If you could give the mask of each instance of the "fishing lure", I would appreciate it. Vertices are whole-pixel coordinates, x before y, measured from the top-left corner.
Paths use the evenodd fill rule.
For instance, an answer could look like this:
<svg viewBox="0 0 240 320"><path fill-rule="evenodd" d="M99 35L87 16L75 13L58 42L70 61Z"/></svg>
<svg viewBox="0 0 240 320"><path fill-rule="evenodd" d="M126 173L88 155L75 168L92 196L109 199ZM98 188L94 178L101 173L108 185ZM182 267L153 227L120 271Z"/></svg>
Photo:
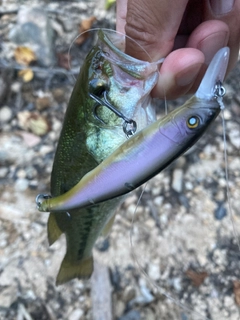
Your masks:
<svg viewBox="0 0 240 320"><path fill-rule="evenodd" d="M51 177L51 196L56 197L63 194L75 186L85 174L93 169L133 134L155 120L155 106L150 94L157 81L159 62L152 63L140 61L129 56L124 53L124 37L116 32L105 30L98 30L98 40L87 56L82 66L67 108L64 121L55 156ZM88 208L81 209L77 208L59 213L51 212L48 221L48 239L51 246L64 232L67 242L67 251L60 268L56 283L60 284L76 277L81 278L90 276L93 269L92 248L100 233L107 234L113 222L116 207L121 203L122 197ZM113 108L109 108L110 104Z"/></svg>
<svg viewBox="0 0 240 320"><path fill-rule="evenodd" d="M229 57L229 48L223 48L217 52L210 64L200 85L195 95L186 102L183 106L176 109L161 119L155 122L134 135L120 146L108 157L101 162L96 168L89 172L81 179L79 183L63 195L53 198L44 199L44 195L37 198L37 203L40 211L66 211L75 208L82 208L123 195L133 190L160 172L186 151L200 138L217 116L222 108L221 99L225 92L222 83L225 75Z"/></svg>

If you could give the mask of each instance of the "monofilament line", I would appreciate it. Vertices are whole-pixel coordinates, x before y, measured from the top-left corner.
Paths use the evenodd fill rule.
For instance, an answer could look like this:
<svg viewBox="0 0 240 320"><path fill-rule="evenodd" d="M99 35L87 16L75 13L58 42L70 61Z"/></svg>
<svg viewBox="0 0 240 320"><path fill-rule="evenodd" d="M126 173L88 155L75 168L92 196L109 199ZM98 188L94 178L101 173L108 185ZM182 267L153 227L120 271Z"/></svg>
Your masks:
<svg viewBox="0 0 240 320"><path fill-rule="evenodd" d="M212 319L207 318L199 312L192 310L179 301L178 301L159 286L152 280L151 280L149 276L140 264L134 251L133 240L133 234L134 218L141 199L146 188L147 184L146 182L139 197L133 214L130 231L130 248L132 257L139 270L145 277L150 286L168 299L174 303L183 310L184 310L191 314L199 316L206 320L210 320Z"/></svg>
<svg viewBox="0 0 240 320"><path fill-rule="evenodd" d="M225 170L226 188L227 198L228 208L234 236L237 242L238 248L240 251L240 242L237 230L236 229L234 223L234 217L231 204L231 198L229 180L229 175L228 168L229 168L227 151L226 134L226 128L224 114L224 105L222 101L222 99L218 99L221 100L221 113L222 121L223 133L224 153Z"/></svg>

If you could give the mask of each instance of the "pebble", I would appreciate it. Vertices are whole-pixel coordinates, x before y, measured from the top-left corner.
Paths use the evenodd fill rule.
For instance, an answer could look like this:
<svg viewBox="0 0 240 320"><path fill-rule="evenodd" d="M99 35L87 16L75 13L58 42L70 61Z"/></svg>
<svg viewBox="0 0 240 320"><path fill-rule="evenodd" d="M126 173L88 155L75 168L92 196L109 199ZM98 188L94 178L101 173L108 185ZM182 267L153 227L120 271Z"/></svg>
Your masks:
<svg viewBox="0 0 240 320"><path fill-rule="evenodd" d="M40 65L47 67L52 66L55 62L54 41L55 36L49 20L46 11L41 7L22 6L18 11L17 20L17 25L11 29L9 36L10 40L14 42L19 45L23 45L31 48L35 52L38 61Z"/></svg>
<svg viewBox="0 0 240 320"><path fill-rule="evenodd" d="M158 196L153 200L155 201L153 201L155 205L159 207L162 206L164 199L164 197L162 196Z"/></svg>
<svg viewBox="0 0 240 320"><path fill-rule="evenodd" d="M232 130L228 132L229 138L231 143L235 148L239 149L240 145L239 134L239 128L236 129L232 128L234 129L230 129Z"/></svg>
<svg viewBox="0 0 240 320"><path fill-rule="evenodd" d="M107 251L110 245L109 240L108 238L104 239L99 239L96 245L97 246L95 246L98 251L103 252Z"/></svg>
<svg viewBox="0 0 240 320"><path fill-rule="evenodd" d="M16 178L25 179L26 177L26 173L24 169L19 169L17 172L16 176L18 177Z"/></svg>
<svg viewBox="0 0 240 320"><path fill-rule="evenodd" d="M25 191L28 188L29 182L28 180L23 178L20 178L16 180L15 186L15 190L21 192Z"/></svg>
<svg viewBox="0 0 240 320"><path fill-rule="evenodd" d="M0 178L5 178L6 177L8 172L8 168L6 167L1 167L0 170Z"/></svg>
<svg viewBox="0 0 240 320"><path fill-rule="evenodd" d="M172 187L176 192L180 193L182 192L183 178L183 170L181 169L175 169L173 172L172 183Z"/></svg>
<svg viewBox="0 0 240 320"><path fill-rule="evenodd" d="M224 203L219 203L217 208L215 209L214 214L215 219L220 220L221 220L225 217L227 216L227 211L225 207Z"/></svg>
<svg viewBox="0 0 240 320"><path fill-rule="evenodd" d="M1 108L0 111L0 122L3 123L8 122L12 117L12 110L7 106L5 106Z"/></svg>
<svg viewBox="0 0 240 320"><path fill-rule="evenodd" d="M132 310L130 311L123 316L118 319L120 320L140 320L141 318L141 316L139 312L135 310Z"/></svg>
<svg viewBox="0 0 240 320"><path fill-rule="evenodd" d="M181 279L182 278L176 277L172 279L172 284L174 288L177 292L181 292L182 288Z"/></svg>
<svg viewBox="0 0 240 320"><path fill-rule="evenodd" d="M126 306L124 302L120 300L116 300L118 301L115 301L114 306L114 312L116 316L116 317L120 317L123 313L125 309Z"/></svg>
<svg viewBox="0 0 240 320"><path fill-rule="evenodd" d="M148 273L149 277L155 281L160 279L160 268L159 264L150 262L148 268Z"/></svg>
<svg viewBox="0 0 240 320"><path fill-rule="evenodd" d="M127 286L124 291L123 296L123 300L124 302L128 302L133 299L135 298L136 294L136 289L132 286Z"/></svg>
<svg viewBox="0 0 240 320"><path fill-rule="evenodd" d="M83 319L84 314L83 310L79 309L76 309L72 312L71 313L68 318L70 320L79 320Z"/></svg>

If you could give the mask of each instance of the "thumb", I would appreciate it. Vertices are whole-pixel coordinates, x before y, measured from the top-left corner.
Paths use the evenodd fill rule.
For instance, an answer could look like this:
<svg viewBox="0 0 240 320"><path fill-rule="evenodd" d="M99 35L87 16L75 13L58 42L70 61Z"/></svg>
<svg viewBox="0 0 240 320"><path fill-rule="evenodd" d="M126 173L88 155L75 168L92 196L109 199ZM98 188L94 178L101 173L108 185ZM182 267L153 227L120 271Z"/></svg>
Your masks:
<svg viewBox="0 0 240 320"><path fill-rule="evenodd" d="M151 57L152 61L156 61L165 56L172 50L174 43L175 37L179 28L188 0L142 0L128 0L125 29L126 35L138 42L141 46L136 46L133 41L126 36L126 53L140 60L149 60L149 56L146 54L146 50Z"/></svg>

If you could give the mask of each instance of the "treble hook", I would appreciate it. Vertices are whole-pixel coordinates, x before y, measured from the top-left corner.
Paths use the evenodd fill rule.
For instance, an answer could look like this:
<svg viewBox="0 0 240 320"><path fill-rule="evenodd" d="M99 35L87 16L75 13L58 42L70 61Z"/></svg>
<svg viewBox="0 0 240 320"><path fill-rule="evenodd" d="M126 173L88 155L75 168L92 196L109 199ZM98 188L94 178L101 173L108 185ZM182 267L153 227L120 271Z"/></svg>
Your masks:
<svg viewBox="0 0 240 320"><path fill-rule="evenodd" d="M124 116L124 114L118 110L108 101L107 96L107 91L104 91L103 96L104 99L102 99L92 93L89 93L89 96L97 102L94 106L93 110L93 114L95 118L99 121L104 124L106 124L97 114L97 108L102 105L106 107L116 114L116 115L124 120L123 126L123 130L127 137L129 137L133 135L136 132L137 128L137 123L132 119L130 119Z"/></svg>

